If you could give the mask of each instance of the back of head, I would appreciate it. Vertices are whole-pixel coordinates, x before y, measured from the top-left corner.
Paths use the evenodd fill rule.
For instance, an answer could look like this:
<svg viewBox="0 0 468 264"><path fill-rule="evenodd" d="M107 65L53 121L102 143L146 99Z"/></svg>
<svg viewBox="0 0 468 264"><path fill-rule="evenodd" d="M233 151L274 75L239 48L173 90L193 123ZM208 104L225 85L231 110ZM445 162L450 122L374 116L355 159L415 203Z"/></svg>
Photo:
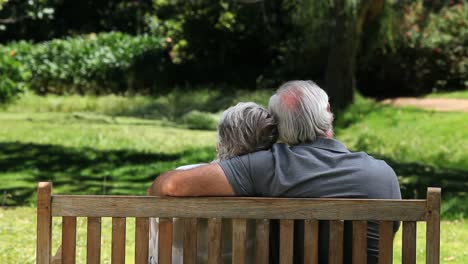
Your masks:
<svg viewBox="0 0 468 264"><path fill-rule="evenodd" d="M312 142L319 136L327 136L332 135L333 114L329 111L328 94L312 81L292 81L284 83L270 99L269 104L269 111L278 119L278 124L279 140L290 145L295 145L303 143Z"/></svg>
<svg viewBox="0 0 468 264"><path fill-rule="evenodd" d="M245 103L240 103L224 111L218 126L218 135L219 139L218 152L218 159L228 159L232 157L270 148L276 141L278 136L277 131L277 125L276 121L268 111L256 103L250 102Z"/></svg>

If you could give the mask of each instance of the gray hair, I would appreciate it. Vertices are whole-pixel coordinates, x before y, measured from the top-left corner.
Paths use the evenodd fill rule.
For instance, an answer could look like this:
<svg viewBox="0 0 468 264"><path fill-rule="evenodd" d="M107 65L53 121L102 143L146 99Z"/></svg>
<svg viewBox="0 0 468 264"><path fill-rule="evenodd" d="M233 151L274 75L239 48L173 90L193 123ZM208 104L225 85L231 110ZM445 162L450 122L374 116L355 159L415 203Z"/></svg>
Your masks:
<svg viewBox="0 0 468 264"><path fill-rule="evenodd" d="M297 80L284 83L270 99L269 104L269 111L278 119L278 124L279 140L290 145L296 145L301 143L312 142L319 136L326 136L332 134L333 115L329 110L328 94L312 81L305 81Z"/></svg>
<svg viewBox="0 0 468 264"><path fill-rule="evenodd" d="M218 135L219 139L218 158L222 160L232 158L232 157L270 148L276 141L278 137L277 128L277 123L273 116L265 109L256 103L250 102L245 103L241 102L236 105L231 107L224 111L218 126Z"/></svg>

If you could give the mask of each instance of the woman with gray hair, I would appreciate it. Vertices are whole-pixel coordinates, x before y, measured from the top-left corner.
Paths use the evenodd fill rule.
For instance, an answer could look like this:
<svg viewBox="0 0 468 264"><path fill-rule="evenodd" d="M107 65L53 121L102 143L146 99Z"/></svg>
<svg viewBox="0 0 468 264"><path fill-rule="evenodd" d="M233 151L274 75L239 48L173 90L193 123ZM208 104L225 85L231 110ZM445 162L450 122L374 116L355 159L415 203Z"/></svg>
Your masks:
<svg viewBox="0 0 468 264"><path fill-rule="evenodd" d="M231 107L224 111L219 122L218 127L217 160L212 162L223 160L257 151L269 149L277 140L278 136L277 123L274 117L265 109L256 103L250 102L241 102L236 105ZM184 227L183 222L178 219L174 219L174 226L173 235L174 237L172 255L172 263L178 264L183 262L183 231ZM232 255L232 226L230 220L223 220L222 225L222 257L224 263L230 263ZM207 222L205 218L198 221L198 263L207 263ZM158 218L152 218L150 229L150 249L149 263L153 264L157 263L158 238ZM248 252L253 250L253 232L254 223L249 221L247 227L247 246ZM177 170L186 170L203 165L205 164L195 164L178 167ZM249 253L247 263L254 263L253 255Z"/></svg>

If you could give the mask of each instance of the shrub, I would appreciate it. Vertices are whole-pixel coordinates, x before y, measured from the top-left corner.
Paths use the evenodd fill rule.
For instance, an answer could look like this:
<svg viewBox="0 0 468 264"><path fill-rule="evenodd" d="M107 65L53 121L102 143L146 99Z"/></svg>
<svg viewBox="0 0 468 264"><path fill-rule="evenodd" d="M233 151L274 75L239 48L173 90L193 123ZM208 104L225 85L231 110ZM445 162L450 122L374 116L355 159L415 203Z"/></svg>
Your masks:
<svg viewBox="0 0 468 264"><path fill-rule="evenodd" d="M15 98L27 89L27 82L30 76L30 73L22 63L17 60L16 55L16 51L13 49L8 49L0 46L0 104L9 102Z"/></svg>
<svg viewBox="0 0 468 264"><path fill-rule="evenodd" d="M32 73L31 89L41 94L50 93L62 94L67 93L92 94L115 93L123 93L136 90L139 85L139 74L136 70L141 57L145 54L158 52L162 51L160 38L143 35L139 36L132 36L121 33L111 32L112 33L95 34L63 39L58 39L38 44L32 44L25 41L11 44L8 47L17 51L17 59L29 68Z"/></svg>
<svg viewBox="0 0 468 264"><path fill-rule="evenodd" d="M218 121L216 117L213 114L205 112L201 112L196 110L193 110L183 116L182 119L186 126L191 129L208 130L216 130Z"/></svg>
<svg viewBox="0 0 468 264"><path fill-rule="evenodd" d="M451 90L468 88L468 48L468 22L465 17L468 12L468 5L460 3L444 7L439 10L430 10L419 0L403 9L402 16L398 18L396 38L393 42L388 39L387 44L376 50L369 61L362 61L359 76L360 86L363 93L369 95L417 95L438 90Z"/></svg>

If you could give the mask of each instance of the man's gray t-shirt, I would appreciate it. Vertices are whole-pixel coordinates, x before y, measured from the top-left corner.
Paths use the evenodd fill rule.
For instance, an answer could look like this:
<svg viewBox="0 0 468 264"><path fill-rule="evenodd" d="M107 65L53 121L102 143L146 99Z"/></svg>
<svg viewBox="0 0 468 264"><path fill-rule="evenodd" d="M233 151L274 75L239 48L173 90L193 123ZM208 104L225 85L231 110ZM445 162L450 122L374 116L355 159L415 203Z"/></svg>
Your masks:
<svg viewBox="0 0 468 264"><path fill-rule="evenodd" d="M401 199L400 189L397 178L392 168L383 161L375 159L363 152L351 152L337 140L319 137L312 143L290 146L280 143L274 144L270 150L256 152L219 162L219 163L237 196L284 197L308 197L389 199ZM369 263L375 262L378 254L378 225L374 222L369 222L368 229L368 247ZM346 241L352 241L350 231L345 225L345 260L351 246ZM328 238L325 234L328 227L327 223L321 223L321 245L325 243ZM320 255L323 263L326 257L326 247L322 246ZM294 252L300 257L304 252Z"/></svg>

